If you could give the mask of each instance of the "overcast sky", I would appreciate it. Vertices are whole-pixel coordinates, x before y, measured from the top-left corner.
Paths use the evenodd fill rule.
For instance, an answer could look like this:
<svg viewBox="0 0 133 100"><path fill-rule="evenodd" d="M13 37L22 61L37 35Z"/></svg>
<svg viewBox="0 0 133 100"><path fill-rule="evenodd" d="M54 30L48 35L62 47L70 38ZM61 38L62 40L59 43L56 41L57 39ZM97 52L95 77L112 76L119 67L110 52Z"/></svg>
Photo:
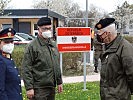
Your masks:
<svg viewBox="0 0 133 100"><path fill-rule="evenodd" d="M126 0L88 0L88 7L91 3L92 4L99 8L103 9L108 12L111 12L115 10L118 5L121 6L121 4ZM10 4L12 8L21 9L27 9L32 8L33 2L35 0L12 0L12 2ZM86 0L71 0L74 1L76 3L77 2L80 6L82 10L85 10L86 8ZM128 0L126 1L130 4L133 4L133 0Z"/></svg>

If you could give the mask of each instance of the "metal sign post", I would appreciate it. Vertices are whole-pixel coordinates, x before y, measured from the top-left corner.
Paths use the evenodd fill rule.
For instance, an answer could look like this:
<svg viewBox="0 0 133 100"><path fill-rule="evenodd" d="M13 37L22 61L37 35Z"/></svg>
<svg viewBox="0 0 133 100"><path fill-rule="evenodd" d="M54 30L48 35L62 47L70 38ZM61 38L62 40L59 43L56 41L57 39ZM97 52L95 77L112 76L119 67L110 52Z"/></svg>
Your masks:
<svg viewBox="0 0 133 100"><path fill-rule="evenodd" d="M83 28L85 27L75 27L77 28L79 29L72 29L75 28L74 26L73 28L71 27L64 27L63 29L63 26L61 30L61 28L57 28L57 46L60 53L60 66L62 71L62 52L83 52L84 56L84 89L83 89L84 91L87 90L86 87L86 58L87 56L85 55L90 54L87 52L90 52L90 46L91 42L90 37L90 30L87 30ZM88 0L86 0L86 18L66 18L67 20L76 19L85 19L86 21L86 29L88 26L88 19L95 19L93 18L88 18ZM87 31L84 31L85 30Z"/></svg>
<svg viewBox="0 0 133 100"><path fill-rule="evenodd" d="M62 76L63 74L63 70L62 61L63 63L62 57L62 53L60 53L60 66Z"/></svg>
<svg viewBox="0 0 133 100"><path fill-rule="evenodd" d="M61 71L63 74L62 65L62 53L69 52L83 52L84 56L84 73L83 71L84 75L84 89L82 90L86 90L86 57L87 51L88 53L91 49L91 28L87 27L60 27L58 28L57 29L57 44L58 50L60 53L60 63Z"/></svg>
<svg viewBox="0 0 133 100"><path fill-rule="evenodd" d="M86 91L87 90L86 87L86 54L88 54L84 52L84 89L82 90ZM88 27L88 0L86 0L86 27Z"/></svg>
<svg viewBox="0 0 133 100"><path fill-rule="evenodd" d="M88 90L86 88L86 52L84 52L84 87L83 91L84 91Z"/></svg>

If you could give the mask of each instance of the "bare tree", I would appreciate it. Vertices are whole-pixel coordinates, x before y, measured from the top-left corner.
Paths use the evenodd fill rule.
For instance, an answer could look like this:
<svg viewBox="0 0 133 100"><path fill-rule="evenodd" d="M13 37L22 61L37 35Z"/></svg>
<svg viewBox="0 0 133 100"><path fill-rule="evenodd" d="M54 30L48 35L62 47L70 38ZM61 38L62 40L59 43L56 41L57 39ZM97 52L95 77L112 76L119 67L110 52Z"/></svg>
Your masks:
<svg viewBox="0 0 133 100"><path fill-rule="evenodd" d="M51 10L52 11L56 12L65 16L67 16L70 8L71 6L71 0L43 0L39 1L41 0L37 0L35 1L34 2L34 3L33 7L38 9L42 9L42 8Z"/></svg>
<svg viewBox="0 0 133 100"><path fill-rule="evenodd" d="M132 8L131 7L126 0L121 6L119 4L117 7L116 11L112 12L111 14L115 17L118 22L118 31L121 32L121 33L126 32L126 26L129 20L130 20L130 16L132 12Z"/></svg>
<svg viewBox="0 0 133 100"><path fill-rule="evenodd" d="M75 5L74 3L70 10L68 17L72 18L76 18L78 19L69 20L68 25L69 26L80 26L85 27L85 23L86 23L85 19L82 18L85 18L86 14L86 11L81 11L79 6L75 3ZM94 27L94 26L99 19L107 16L109 14L104 11L104 10L97 7L92 4L91 4L88 11L88 18L89 18L88 22L89 20L88 25L90 27Z"/></svg>
<svg viewBox="0 0 133 100"><path fill-rule="evenodd" d="M3 14L4 10L7 6L9 3L10 2L12 1L10 0L0 0L0 13Z"/></svg>
<svg viewBox="0 0 133 100"><path fill-rule="evenodd" d="M107 16L108 15L105 11L105 10L102 9L97 7L98 6L96 6L92 4L90 4L88 12L88 26L90 27L94 27L94 26L98 20L102 18ZM86 14L86 13L84 10L83 14L83 18Z"/></svg>
<svg viewBox="0 0 133 100"><path fill-rule="evenodd" d="M82 14L80 10L80 6L76 3L73 3L69 10L68 15L68 17L74 18L76 15L76 17L80 16L81 18Z"/></svg>
<svg viewBox="0 0 133 100"><path fill-rule="evenodd" d="M83 19L80 19L81 18L83 17L83 11L80 10L80 6L77 3L73 3L70 9L69 9L69 12L68 12L68 20L67 21L68 26L74 27L75 26L76 27L76 26L79 27L79 26L84 26L85 25L85 21ZM83 25L84 22L84 25ZM79 18L79 19L78 18Z"/></svg>
<svg viewBox="0 0 133 100"><path fill-rule="evenodd" d="M42 9L42 8L51 10L52 11L56 12L69 18L65 21L67 21L67 26L83 26L81 27L85 26L85 19L81 19L84 18L85 18L86 13L85 11L81 11L80 8L80 7L77 3L73 3L72 0L34 0L34 3L33 7L38 9ZM93 5L90 5L90 9L88 10L89 14L88 17L90 18L94 18L90 20L89 21L89 25L90 27L94 26L95 22L100 18L107 15L106 12L99 8Z"/></svg>

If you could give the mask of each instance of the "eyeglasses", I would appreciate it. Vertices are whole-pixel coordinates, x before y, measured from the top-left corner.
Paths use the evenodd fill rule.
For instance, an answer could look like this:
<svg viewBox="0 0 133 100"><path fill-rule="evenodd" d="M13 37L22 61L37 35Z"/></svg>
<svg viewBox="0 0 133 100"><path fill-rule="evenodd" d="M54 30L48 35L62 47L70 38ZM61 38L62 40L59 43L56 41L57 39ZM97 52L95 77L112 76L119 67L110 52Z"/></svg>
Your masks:
<svg viewBox="0 0 133 100"><path fill-rule="evenodd" d="M104 35L102 34L106 33L106 30L105 32L97 32L98 35Z"/></svg>
<svg viewBox="0 0 133 100"><path fill-rule="evenodd" d="M51 32L52 28L51 27L47 27L41 28L40 26L41 30L46 31L50 30Z"/></svg>

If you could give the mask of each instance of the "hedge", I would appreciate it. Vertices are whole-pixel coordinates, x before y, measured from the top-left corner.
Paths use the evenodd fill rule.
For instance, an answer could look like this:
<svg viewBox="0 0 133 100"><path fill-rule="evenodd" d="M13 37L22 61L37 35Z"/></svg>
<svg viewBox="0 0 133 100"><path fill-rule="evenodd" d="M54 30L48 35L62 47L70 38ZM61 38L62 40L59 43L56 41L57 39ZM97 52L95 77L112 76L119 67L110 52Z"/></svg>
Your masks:
<svg viewBox="0 0 133 100"><path fill-rule="evenodd" d="M78 65L77 61L82 61L83 56L82 53L63 53L63 75L67 76L70 75L81 75L83 73L82 70L80 70L81 72L78 71L78 66L81 66L79 65ZM26 46L27 45L16 45L13 53L12 56L16 64L16 65L20 70L21 72L21 67L24 51L24 50ZM133 36L126 36L128 35L125 36L123 37L131 43L133 43Z"/></svg>

